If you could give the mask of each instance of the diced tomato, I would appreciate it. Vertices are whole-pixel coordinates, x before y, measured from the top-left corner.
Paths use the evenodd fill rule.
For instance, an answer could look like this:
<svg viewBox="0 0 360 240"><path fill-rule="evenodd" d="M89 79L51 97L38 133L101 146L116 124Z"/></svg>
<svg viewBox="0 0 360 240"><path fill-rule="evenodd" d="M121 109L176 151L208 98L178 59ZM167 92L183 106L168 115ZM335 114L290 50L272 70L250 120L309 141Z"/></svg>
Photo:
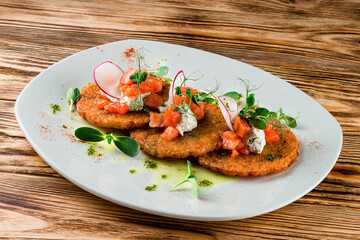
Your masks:
<svg viewBox="0 0 360 240"><path fill-rule="evenodd" d="M249 155L250 151L248 147L244 146L246 147L244 147L239 150L241 154L245 155Z"/></svg>
<svg viewBox="0 0 360 240"><path fill-rule="evenodd" d="M178 95L174 95L173 99L174 97L174 103L177 107L178 106L183 102L184 98L183 97Z"/></svg>
<svg viewBox="0 0 360 240"><path fill-rule="evenodd" d="M173 105L172 105L166 109L165 112L165 126L167 127L169 126L176 127L177 123L179 123L181 118L181 114L180 113L173 110Z"/></svg>
<svg viewBox="0 0 360 240"><path fill-rule="evenodd" d="M105 106L110 104L110 101L106 99L97 99L97 105L98 109L104 109Z"/></svg>
<svg viewBox="0 0 360 240"><path fill-rule="evenodd" d="M163 105L163 100L161 96L157 95L157 94L152 92L149 96L147 96L145 101L144 104L145 105L149 107L154 109L158 109L159 106Z"/></svg>
<svg viewBox="0 0 360 240"><path fill-rule="evenodd" d="M264 129L266 143L278 142L276 141L280 140L280 138L276 132L272 129L268 130L266 128L266 132Z"/></svg>
<svg viewBox="0 0 360 240"><path fill-rule="evenodd" d="M125 85L120 88L121 91L123 96L130 97L134 97L139 95L138 87L137 84L133 84L129 85Z"/></svg>
<svg viewBox="0 0 360 240"><path fill-rule="evenodd" d="M191 111L195 114L197 120L201 120L204 117L205 113L204 108L205 110L205 103L203 102L198 102L199 106L198 106L194 103L193 102L190 106Z"/></svg>
<svg viewBox="0 0 360 240"><path fill-rule="evenodd" d="M134 82L130 80L130 78L133 74L137 72L139 70L132 69L134 68L130 68L127 70L128 71L124 73L120 79L120 86L119 86L120 88L125 85L129 85L134 83Z"/></svg>
<svg viewBox="0 0 360 240"><path fill-rule="evenodd" d="M246 136L250 131L251 129L246 120L244 119L242 119L238 116L237 115L234 121L234 127L236 134L242 138Z"/></svg>
<svg viewBox="0 0 360 240"><path fill-rule="evenodd" d="M240 153L236 150L232 150L231 158L232 156L232 158L236 158L239 154Z"/></svg>
<svg viewBox="0 0 360 240"><path fill-rule="evenodd" d="M109 99L108 96L109 95L107 95L101 90L99 90L98 93L103 99Z"/></svg>
<svg viewBox="0 0 360 240"><path fill-rule="evenodd" d="M175 138L179 135L179 131L175 128L171 126L170 126L166 128L164 132L163 132L161 136L166 140L169 141Z"/></svg>
<svg viewBox="0 0 360 240"><path fill-rule="evenodd" d="M190 89L190 90L192 94L196 94L198 91L199 90L188 87L181 87L181 91L182 93L186 93L186 90L189 89Z"/></svg>
<svg viewBox="0 0 360 240"><path fill-rule="evenodd" d="M150 115L150 121L149 126L153 128L158 127L164 127L165 125L165 115L162 113L155 113L151 112Z"/></svg>
<svg viewBox="0 0 360 240"><path fill-rule="evenodd" d="M161 90L162 92L162 86L163 88L162 82L157 80L149 80L153 86L153 91L156 93L160 92Z"/></svg>
<svg viewBox="0 0 360 240"><path fill-rule="evenodd" d="M154 91L153 84L151 82L147 81L143 82L141 82L140 87L141 94L143 94L147 93L152 92Z"/></svg>
<svg viewBox="0 0 360 240"><path fill-rule="evenodd" d="M114 103L109 103L111 104L105 106L104 109L107 110L112 113L125 114L128 112L129 108L127 104L120 102L112 102Z"/></svg>

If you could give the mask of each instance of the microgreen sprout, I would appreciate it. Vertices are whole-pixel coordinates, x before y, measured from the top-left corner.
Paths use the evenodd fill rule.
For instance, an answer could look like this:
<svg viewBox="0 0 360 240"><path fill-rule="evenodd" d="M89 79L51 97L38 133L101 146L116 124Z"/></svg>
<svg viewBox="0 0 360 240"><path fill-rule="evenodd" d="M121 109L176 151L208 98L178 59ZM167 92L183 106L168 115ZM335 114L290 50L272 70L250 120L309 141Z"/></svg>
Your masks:
<svg viewBox="0 0 360 240"><path fill-rule="evenodd" d="M191 162L188 159L187 162L187 171L188 169L187 175L185 179L174 186L169 190L172 191L179 186L185 183L186 182L190 182L192 185L192 190L193 194L197 199L199 196L199 190L198 185L196 180L196 176L192 174Z"/></svg>
<svg viewBox="0 0 360 240"><path fill-rule="evenodd" d="M73 110L74 103L77 101L80 96L80 92L78 88L72 89L73 88L69 88L67 92L67 97L66 99L67 101L70 105L69 111L72 112Z"/></svg>
<svg viewBox="0 0 360 240"><path fill-rule="evenodd" d="M158 71L150 71L149 74L157 77L160 78L164 77L168 72L169 71L169 67L167 66L161 66L156 70Z"/></svg>
<svg viewBox="0 0 360 240"><path fill-rule="evenodd" d="M251 92L256 90L260 87L256 87L253 85L247 80L240 79L245 86L246 92L246 103L244 107L240 111L238 115L242 118L247 120L257 128L263 130L267 128L267 123L282 130L287 127L291 128L295 128L297 126L296 119L298 118L293 118L290 116L283 113L281 107L278 112L271 112L265 108L259 108L255 103L255 94L251 93ZM281 124L277 124L278 121Z"/></svg>
<svg viewBox="0 0 360 240"><path fill-rule="evenodd" d="M118 149L127 155L131 157L134 157L138 155L139 151L139 145L137 141L129 137L125 136L114 136L112 133L108 134L104 134L97 130L93 128L87 127L81 127L75 130L75 135L78 139L89 142L100 142L106 140L110 145L112 141Z"/></svg>

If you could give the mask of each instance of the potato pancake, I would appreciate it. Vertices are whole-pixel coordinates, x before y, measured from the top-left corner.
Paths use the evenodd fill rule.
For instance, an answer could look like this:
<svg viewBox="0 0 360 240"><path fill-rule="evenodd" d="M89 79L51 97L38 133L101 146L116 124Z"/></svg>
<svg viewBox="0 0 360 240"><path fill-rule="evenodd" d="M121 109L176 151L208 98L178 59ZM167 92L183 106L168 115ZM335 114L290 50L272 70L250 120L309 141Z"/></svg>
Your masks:
<svg viewBox="0 0 360 240"><path fill-rule="evenodd" d="M299 144L294 134L290 130L285 130L284 138L274 143L266 144L261 154L250 153L249 155L240 155L235 158L230 157L231 152L226 150L216 151L204 155L199 157L198 160L201 165L212 170L221 172L224 174L232 176L237 175L246 177L247 176L261 176L276 173L287 169L295 162L299 154L298 153ZM273 129L279 134L277 135L282 136L282 130L275 128Z"/></svg>
<svg viewBox="0 0 360 240"><path fill-rule="evenodd" d="M142 111L135 111L129 112L123 115L115 113L110 113L109 111L102 109L98 109L97 104L97 100L101 98L98 92L100 90L95 83L88 84L81 90L80 95L80 100L76 103L78 114L86 120L92 124L99 127L111 128L122 129L129 129L134 128L147 127L149 123L150 119L149 113ZM164 82L162 91L158 93L163 99L165 102L168 98L169 84Z"/></svg>
<svg viewBox="0 0 360 240"><path fill-rule="evenodd" d="M146 153L153 156L161 158L169 157L178 158L184 158L192 156L197 157L212 151L216 148L217 142L221 139L219 131L224 131L228 128L224 119L218 106L214 104L207 104L205 107L205 115L203 119L198 122L198 126L190 132L184 133L184 136L180 136L169 141L165 140L161 135L165 128L156 128L138 129L130 131L130 136L139 142L141 149Z"/></svg>

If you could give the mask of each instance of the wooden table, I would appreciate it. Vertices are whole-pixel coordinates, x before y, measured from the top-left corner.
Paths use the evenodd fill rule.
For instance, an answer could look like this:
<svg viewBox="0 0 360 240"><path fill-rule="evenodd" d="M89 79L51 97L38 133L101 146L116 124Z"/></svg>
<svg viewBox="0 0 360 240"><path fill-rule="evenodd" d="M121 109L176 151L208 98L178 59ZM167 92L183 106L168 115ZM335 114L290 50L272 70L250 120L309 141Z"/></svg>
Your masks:
<svg viewBox="0 0 360 240"><path fill-rule="evenodd" d="M0 238L43 239L114 239L118 238L215 239L360 239L360 54L360 0L238 0L208 1L204 0L184 1L102 1L40 0L26 1L0 0L0 215ZM335 116L340 123L344 134L343 148L336 165L324 181L304 197L283 208L264 215L244 220L220 222L204 222L177 220L148 214L119 206L85 192L59 175L40 158L25 139L15 120L14 105L16 98L29 81L46 68L67 56L94 46L130 38L154 40L194 47L233 58L254 65L285 79L311 96Z"/></svg>

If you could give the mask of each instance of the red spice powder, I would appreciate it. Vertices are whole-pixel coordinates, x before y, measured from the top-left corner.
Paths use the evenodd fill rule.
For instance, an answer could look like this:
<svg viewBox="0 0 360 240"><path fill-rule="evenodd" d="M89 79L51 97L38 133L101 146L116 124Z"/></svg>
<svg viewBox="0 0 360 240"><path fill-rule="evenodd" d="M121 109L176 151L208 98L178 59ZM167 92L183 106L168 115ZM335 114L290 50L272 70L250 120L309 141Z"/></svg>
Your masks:
<svg viewBox="0 0 360 240"><path fill-rule="evenodd" d="M47 141L52 141L56 138L53 137L55 137L51 130L47 127L43 125L39 125L39 128L40 134L43 139Z"/></svg>
<svg viewBox="0 0 360 240"><path fill-rule="evenodd" d="M131 58L135 56L135 49L134 48L131 48L127 49L124 53L127 58Z"/></svg>

